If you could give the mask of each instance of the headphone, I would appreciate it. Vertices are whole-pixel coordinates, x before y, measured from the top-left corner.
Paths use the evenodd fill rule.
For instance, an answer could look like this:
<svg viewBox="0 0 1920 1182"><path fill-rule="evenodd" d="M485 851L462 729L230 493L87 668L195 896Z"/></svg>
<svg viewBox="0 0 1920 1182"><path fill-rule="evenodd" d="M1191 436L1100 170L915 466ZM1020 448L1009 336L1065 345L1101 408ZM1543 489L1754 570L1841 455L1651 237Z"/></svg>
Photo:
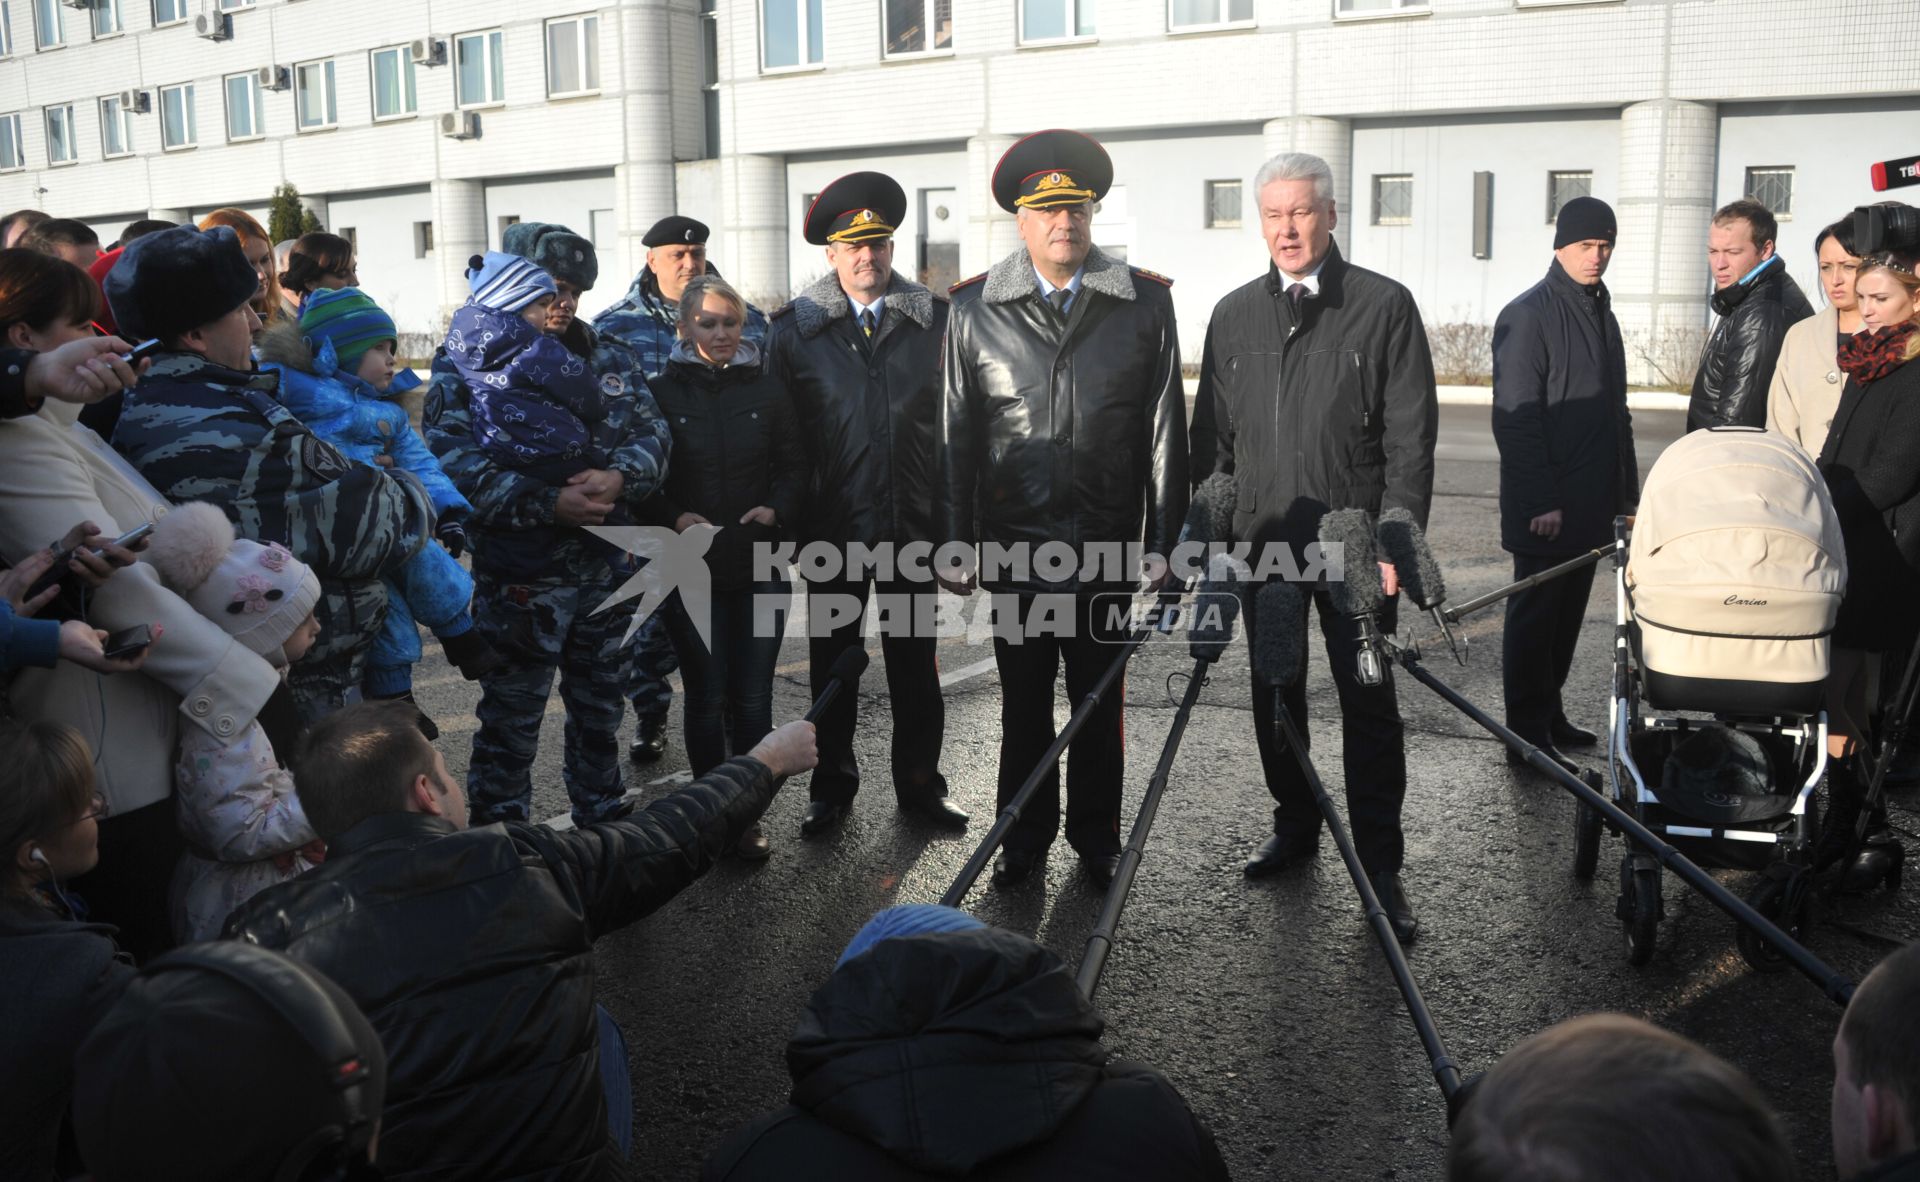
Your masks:
<svg viewBox="0 0 1920 1182"><path fill-rule="evenodd" d="M36 846L30 852L28 861L35 862L51 870L50 864L45 854L40 848Z"/></svg>
<svg viewBox="0 0 1920 1182"><path fill-rule="evenodd" d="M275 1182L294 1182L308 1176L309 1169L324 1163L333 1170L321 1177L350 1178L363 1175L377 1116L366 1111L366 1084L372 1075L365 1056L329 995L318 983L318 972L291 958L245 942L226 940L180 948L157 959L139 972L141 978L173 971L196 970L211 973L237 985L272 1009L303 1039L324 1066L327 1086L338 1101L333 1120L296 1144L274 1174Z"/></svg>

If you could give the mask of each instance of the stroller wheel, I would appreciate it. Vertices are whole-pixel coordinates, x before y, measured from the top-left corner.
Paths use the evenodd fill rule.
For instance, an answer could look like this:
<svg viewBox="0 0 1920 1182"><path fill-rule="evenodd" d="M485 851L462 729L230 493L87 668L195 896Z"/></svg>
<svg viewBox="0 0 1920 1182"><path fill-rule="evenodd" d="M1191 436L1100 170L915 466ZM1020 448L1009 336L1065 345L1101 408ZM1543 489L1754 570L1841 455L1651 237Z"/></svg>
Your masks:
<svg viewBox="0 0 1920 1182"><path fill-rule="evenodd" d="M1803 867L1776 866L1768 870L1747 897L1748 904L1795 940L1803 940L1811 898L1811 874ZM1784 971L1791 964L1776 946L1745 925L1741 925L1736 932L1736 944L1743 958L1757 971L1771 973Z"/></svg>
<svg viewBox="0 0 1920 1182"><path fill-rule="evenodd" d="M1600 813L1577 796L1574 800L1574 859L1573 872L1576 878L1586 881L1593 879L1597 869L1603 822ZM1597 773L1588 772L1581 778L1598 792L1602 787Z"/></svg>
<svg viewBox="0 0 1920 1182"><path fill-rule="evenodd" d="M1638 967L1649 963L1653 956L1658 928L1663 914L1659 865L1639 866L1635 857L1630 854L1622 864L1622 893L1619 903L1619 913L1623 923L1628 962Z"/></svg>

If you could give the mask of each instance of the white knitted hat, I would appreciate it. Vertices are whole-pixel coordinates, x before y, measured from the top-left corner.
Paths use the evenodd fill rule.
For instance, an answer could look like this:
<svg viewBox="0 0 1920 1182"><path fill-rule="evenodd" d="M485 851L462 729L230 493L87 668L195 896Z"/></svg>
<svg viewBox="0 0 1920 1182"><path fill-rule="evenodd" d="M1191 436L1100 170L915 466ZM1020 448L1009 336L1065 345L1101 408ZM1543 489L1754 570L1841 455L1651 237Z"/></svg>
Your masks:
<svg viewBox="0 0 1920 1182"><path fill-rule="evenodd" d="M317 576L281 545L236 538L231 524L219 508L206 502L182 504L159 518L143 557L155 568L164 584L252 651L277 664L283 664L283 646L314 609L321 593Z"/></svg>

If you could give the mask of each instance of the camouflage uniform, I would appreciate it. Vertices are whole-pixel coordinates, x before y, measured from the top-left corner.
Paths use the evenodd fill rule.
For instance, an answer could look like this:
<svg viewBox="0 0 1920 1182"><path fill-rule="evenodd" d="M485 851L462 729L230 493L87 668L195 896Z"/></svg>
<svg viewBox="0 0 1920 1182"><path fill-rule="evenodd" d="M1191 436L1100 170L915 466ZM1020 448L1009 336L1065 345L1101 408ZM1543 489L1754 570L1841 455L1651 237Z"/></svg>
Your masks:
<svg viewBox="0 0 1920 1182"><path fill-rule="evenodd" d="M510 661L499 671L481 679L482 693L468 777L469 806L476 823L529 818L532 764L556 669L566 716L563 778L576 823L590 823L617 807L624 793L617 739L631 654L621 643L637 601L631 600L603 613L594 610L618 588L623 576L609 564L607 546L582 530L554 525L558 488L496 464L473 440L466 385L443 354L435 357L424 419L428 444L474 511L468 522L474 557L476 626ZM666 468L669 436L633 351L577 322L560 339L588 361L606 399L608 415L592 429L594 440L625 479L620 500L630 513L657 488ZM527 569L501 557L521 555L527 535L545 535L545 569Z"/></svg>
<svg viewBox="0 0 1920 1182"><path fill-rule="evenodd" d="M289 685L304 717L310 721L357 698L368 651L388 610L383 576L395 575L426 545L436 519L431 500L420 482L408 473L352 463L314 434L277 400L279 375L269 372L241 372L218 366L196 353L165 353L158 358L136 388L128 392L111 443L170 502L207 501L223 509L241 537L281 543L316 572L323 591L316 610L321 632L312 650L289 671Z"/></svg>
<svg viewBox="0 0 1920 1182"><path fill-rule="evenodd" d="M597 332L619 339L638 354L648 380L664 372L677 337L678 304L662 296L650 268L643 267L626 296L599 314L592 323ZM669 679L677 668L677 660L662 616L656 615L645 622L635 639L632 677L626 691L637 721L662 723L673 700ZM749 304L742 340L763 347L767 332L767 317ZM709 266L708 273L717 277L719 273Z"/></svg>

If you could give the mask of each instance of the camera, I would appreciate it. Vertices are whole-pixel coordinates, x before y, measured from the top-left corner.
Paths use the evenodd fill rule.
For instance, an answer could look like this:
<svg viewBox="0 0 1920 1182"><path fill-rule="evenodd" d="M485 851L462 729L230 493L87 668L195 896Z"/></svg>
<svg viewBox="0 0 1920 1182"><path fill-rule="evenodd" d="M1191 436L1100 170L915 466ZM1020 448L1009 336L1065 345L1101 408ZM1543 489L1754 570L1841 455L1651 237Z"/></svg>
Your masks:
<svg viewBox="0 0 1920 1182"><path fill-rule="evenodd" d="M1900 254L1920 254L1920 208L1896 202L1859 206L1853 212L1853 232L1856 246L1863 256L1888 251Z"/></svg>

